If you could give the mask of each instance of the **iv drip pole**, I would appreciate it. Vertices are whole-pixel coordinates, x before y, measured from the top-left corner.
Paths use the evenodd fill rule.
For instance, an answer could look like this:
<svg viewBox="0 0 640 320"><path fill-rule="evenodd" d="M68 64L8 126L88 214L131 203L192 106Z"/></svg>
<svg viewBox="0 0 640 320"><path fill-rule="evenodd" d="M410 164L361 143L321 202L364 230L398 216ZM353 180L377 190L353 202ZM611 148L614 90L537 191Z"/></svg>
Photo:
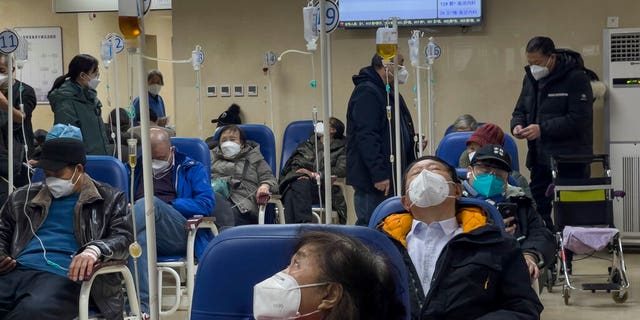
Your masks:
<svg viewBox="0 0 640 320"><path fill-rule="evenodd" d="M397 74L399 62L397 56L397 51L396 53L396 62L393 66L394 78L393 90L394 88L394 113L395 135L395 172L396 176L395 191L395 195L399 196L401 195L402 167L402 147L400 123L400 100L398 86L399 86ZM393 17L393 29L397 31L397 17Z"/></svg>
<svg viewBox="0 0 640 320"><path fill-rule="evenodd" d="M324 13L326 8L326 0L319 0L320 14L320 38L322 87L322 102L324 126L323 142L324 164L324 175L323 173L325 192L325 223L330 225L332 212L332 196L331 191L332 187L331 178L330 138L329 134L330 112L330 73L329 46L330 38L326 34L326 18Z"/></svg>

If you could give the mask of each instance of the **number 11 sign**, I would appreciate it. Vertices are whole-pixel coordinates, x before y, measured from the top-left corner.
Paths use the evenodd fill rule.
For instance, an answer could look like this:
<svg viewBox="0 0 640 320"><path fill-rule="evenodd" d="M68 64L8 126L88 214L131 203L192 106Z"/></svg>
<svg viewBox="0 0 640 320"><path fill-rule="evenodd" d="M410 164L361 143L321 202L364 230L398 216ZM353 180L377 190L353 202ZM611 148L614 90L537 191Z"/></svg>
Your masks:
<svg viewBox="0 0 640 320"><path fill-rule="evenodd" d="M0 52L1 52L6 54L14 52L18 47L19 41L19 39L16 33L11 30L7 29L0 33Z"/></svg>

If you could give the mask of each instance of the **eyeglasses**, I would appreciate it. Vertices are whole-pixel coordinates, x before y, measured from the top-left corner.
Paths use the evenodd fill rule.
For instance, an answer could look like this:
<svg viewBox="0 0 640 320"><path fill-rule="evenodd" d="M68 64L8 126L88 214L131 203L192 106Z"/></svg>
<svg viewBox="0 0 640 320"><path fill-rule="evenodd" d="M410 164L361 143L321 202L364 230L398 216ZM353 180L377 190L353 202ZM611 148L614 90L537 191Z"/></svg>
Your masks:
<svg viewBox="0 0 640 320"><path fill-rule="evenodd" d="M486 164L478 163L473 166L476 171L481 174L492 174L502 179L507 179L508 175L508 172L504 170L494 166Z"/></svg>

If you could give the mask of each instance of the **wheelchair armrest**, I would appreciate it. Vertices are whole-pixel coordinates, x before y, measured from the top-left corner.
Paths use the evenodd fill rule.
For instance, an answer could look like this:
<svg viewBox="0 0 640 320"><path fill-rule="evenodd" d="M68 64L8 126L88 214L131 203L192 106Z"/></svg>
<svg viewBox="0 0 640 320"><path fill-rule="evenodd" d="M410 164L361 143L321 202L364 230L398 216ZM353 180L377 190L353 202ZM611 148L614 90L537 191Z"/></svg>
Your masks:
<svg viewBox="0 0 640 320"><path fill-rule="evenodd" d="M212 217L198 215L196 216L191 217L193 218L188 219L185 225L185 231L190 232L188 231L194 230L200 228L201 223L202 224L206 224L208 225L203 227L208 227L215 222L216 218Z"/></svg>

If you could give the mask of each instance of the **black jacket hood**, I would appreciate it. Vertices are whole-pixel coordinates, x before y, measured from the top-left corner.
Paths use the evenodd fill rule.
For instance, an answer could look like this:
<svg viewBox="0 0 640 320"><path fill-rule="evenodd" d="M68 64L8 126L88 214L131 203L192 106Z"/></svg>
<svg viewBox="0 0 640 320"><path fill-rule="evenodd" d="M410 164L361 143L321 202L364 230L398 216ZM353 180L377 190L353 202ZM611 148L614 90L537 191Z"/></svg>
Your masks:
<svg viewBox="0 0 640 320"><path fill-rule="evenodd" d="M359 84L366 81L370 81L379 86L383 88L385 87L384 83L379 75L376 71L373 66L369 66L361 69L358 75L354 75L352 78L353 83L357 86Z"/></svg>

